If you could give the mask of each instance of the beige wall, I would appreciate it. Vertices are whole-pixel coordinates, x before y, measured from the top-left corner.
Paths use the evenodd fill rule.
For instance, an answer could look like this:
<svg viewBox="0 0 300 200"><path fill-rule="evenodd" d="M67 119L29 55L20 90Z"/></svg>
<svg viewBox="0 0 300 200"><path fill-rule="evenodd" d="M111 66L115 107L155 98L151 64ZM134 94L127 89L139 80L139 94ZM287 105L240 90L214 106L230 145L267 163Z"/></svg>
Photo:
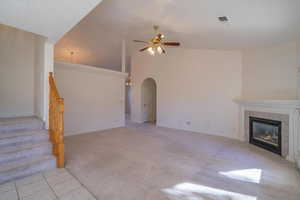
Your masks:
<svg viewBox="0 0 300 200"><path fill-rule="evenodd" d="M287 43L285 44L264 48L247 50L243 52L243 98L248 99L296 99L298 91L298 75L299 77L298 69L300 66L300 62L297 63L297 49L296 43ZM298 56L300 56L299 52Z"/></svg>
<svg viewBox="0 0 300 200"><path fill-rule="evenodd" d="M44 118L44 85L45 77L44 79L45 67L45 57L44 53L45 47L45 43L46 39L42 37L36 37L35 46L35 54L34 81L34 95L35 93L34 100L34 111L35 115L42 119Z"/></svg>
<svg viewBox="0 0 300 200"><path fill-rule="evenodd" d="M132 59L132 73L133 77L132 98L132 119L138 122L142 122L141 91L141 84L144 79L148 77L154 78L158 84L158 125L168 127L195 131L226 136L231 137L235 137L237 120L237 105L232 101L237 98L250 99L297 99L300 95L300 77L299 73L300 63L300 42L292 42L274 46L255 49L244 50L240 52L200 50L196 50L174 49L170 50L166 56L151 56L139 53L135 54Z"/></svg>
<svg viewBox="0 0 300 200"><path fill-rule="evenodd" d="M70 135L83 133L124 126L125 124L125 79L127 74L84 65L56 62L54 68L56 82L61 96L65 99L65 134Z"/></svg>
<svg viewBox="0 0 300 200"><path fill-rule="evenodd" d="M28 116L35 115L45 120L45 99L47 95L45 92L45 80L45 71L48 66L47 65L45 57L46 56L45 52L46 38L41 36L3 25L0 25L0 105L0 117Z"/></svg>
<svg viewBox="0 0 300 200"><path fill-rule="evenodd" d="M297 62L296 60L298 69L297 74L297 90L298 88L297 93L297 98L300 99L300 39L298 42L297 40L296 46L297 44L296 48L297 47L296 52Z"/></svg>
<svg viewBox="0 0 300 200"><path fill-rule="evenodd" d="M2 25L0 25L0 117L25 116L34 114L34 76L35 54L35 35L24 31Z"/></svg>
<svg viewBox="0 0 300 200"><path fill-rule="evenodd" d="M142 122L141 103L141 84L146 78L151 77L157 82L157 122L158 126L189 130L206 133L236 138L238 126L237 122L238 112L238 107L232 100L240 97L242 84L242 55L238 52L230 51L196 50L176 49L174 48L169 50L167 55L153 57L146 54L138 53L132 56L132 75L133 79L132 94L132 120L138 122Z"/></svg>

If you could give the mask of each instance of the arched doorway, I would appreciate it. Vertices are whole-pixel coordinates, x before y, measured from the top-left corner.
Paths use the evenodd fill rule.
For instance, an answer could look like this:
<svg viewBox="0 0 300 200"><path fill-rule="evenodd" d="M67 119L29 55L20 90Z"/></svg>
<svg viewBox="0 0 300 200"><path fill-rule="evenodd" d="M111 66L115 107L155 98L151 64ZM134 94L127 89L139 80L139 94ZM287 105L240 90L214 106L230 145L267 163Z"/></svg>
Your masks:
<svg viewBox="0 0 300 200"><path fill-rule="evenodd" d="M156 123L156 116L157 110L156 112L157 106L157 88L155 80L151 78L148 78L144 80L142 84L142 118L143 122L154 123Z"/></svg>

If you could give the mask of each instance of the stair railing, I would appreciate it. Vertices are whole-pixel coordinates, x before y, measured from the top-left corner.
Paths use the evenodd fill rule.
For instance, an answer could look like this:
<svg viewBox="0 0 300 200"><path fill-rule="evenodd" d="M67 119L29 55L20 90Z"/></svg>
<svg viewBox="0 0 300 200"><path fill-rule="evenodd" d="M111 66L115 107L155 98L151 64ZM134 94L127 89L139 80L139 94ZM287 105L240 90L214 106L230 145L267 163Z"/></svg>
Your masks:
<svg viewBox="0 0 300 200"><path fill-rule="evenodd" d="M49 75L49 85L50 89L49 98L49 138L53 145L53 155L55 155L56 156L57 168L64 168L65 164L64 151L64 99L60 97L58 92L52 72L50 72Z"/></svg>

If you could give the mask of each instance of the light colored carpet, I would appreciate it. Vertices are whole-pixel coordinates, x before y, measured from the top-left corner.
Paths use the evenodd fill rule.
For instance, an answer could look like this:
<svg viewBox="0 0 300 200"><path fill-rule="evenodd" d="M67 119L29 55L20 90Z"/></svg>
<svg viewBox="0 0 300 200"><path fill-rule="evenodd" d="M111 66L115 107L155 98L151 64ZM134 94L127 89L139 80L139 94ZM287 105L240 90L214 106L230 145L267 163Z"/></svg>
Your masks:
<svg viewBox="0 0 300 200"><path fill-rule="evenodd" d="M219 200L300 200L300 174L293 165L274 154L248 144L226 138L165 128L158 128L148 124L140 125L132 124L127 127L81 135L66 137L67 170L71 173L99 199L112 200Z"/></svg>

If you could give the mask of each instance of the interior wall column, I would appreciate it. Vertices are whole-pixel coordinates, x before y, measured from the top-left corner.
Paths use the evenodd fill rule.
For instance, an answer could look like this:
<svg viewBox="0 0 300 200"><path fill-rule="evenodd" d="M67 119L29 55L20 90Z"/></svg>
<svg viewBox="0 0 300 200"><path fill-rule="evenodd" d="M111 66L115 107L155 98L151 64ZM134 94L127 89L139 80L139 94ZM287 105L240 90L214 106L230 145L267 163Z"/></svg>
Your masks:
<svg viewBox="0 0 300 200"><path fill-rule="evenodd" d="M122 59L121 57L122 61L122 72L125 73L126 73L126 43L124 39L122 41Z"/></svg>
<svg viewBox="0 0 300 200"><path fill-rule="evenodd" d="M53 72L54 70L54 43L51 42L46 40L45 42L44 49L44 76L43 81L44 79L43 90L43 119L47 129L48 127L48 118L49 100L49 82L48 80L49 72Z"/></svg>

